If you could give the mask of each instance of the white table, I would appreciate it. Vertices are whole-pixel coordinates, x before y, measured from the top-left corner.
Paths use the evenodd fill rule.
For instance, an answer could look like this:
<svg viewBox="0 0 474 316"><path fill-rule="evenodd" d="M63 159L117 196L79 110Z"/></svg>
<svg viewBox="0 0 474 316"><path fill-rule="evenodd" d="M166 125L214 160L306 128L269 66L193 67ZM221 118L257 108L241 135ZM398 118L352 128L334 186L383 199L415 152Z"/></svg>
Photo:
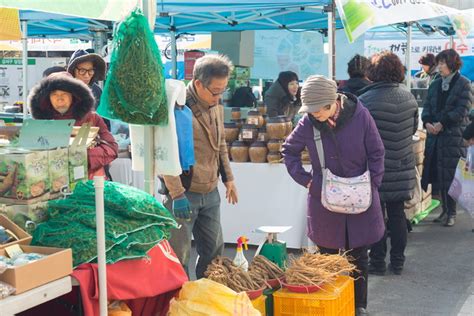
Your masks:
<svg viewBox="0 0 474 316"><path fill-rule="evenodd" d="M70 292L72 288L71 278L69 276L49 283L18 295L14 295L0 301L0 316L11 316L29 309L61 296Z"/></svg>
<svg viewBox="0 0 474 316"><path fill-rule="evenodd" d="M225 198L225 188L222 183L218 184L221 197L221 219L225 243L236 243L239 236L244 235L250 238L249 244L257 245L264 239L264 235L251 232L259 226L292 226L292 229L282 234L278 238L286 242L288 248L299 248L308 246L308 240L306 236L307 226L307 190L295 182L289 175L284 164L252 163L230 163L233 172L238 193L239 201L237 205L230 205ZM310 166L306 166L309 171Z"/></svg>
<svg viewBox="0 0 474 316"><path fill-rule="evenodd" d="M228 204L225 198L225 188L222 183L218 184L221 197L221 218L225 243L236 243L238 237L244 235L250 238L249 244L257 245L264 239L264 235L251 232L259 226L292 226L291 230L279 236L280 240L286 241L289 248L299 248L308 246L308 240L306 236L307 190L295 182L289 175L284 164L252 163L231 163L239 196L239 202L236 206ZM111 163L110 171L114 181L133 186L143 190L143 172L132 171L130 158L119 158ZM161 197L158 193L157 200ZM160 184L156 183L157 189ZM309 169L309 165L304 167Z"/></svg>

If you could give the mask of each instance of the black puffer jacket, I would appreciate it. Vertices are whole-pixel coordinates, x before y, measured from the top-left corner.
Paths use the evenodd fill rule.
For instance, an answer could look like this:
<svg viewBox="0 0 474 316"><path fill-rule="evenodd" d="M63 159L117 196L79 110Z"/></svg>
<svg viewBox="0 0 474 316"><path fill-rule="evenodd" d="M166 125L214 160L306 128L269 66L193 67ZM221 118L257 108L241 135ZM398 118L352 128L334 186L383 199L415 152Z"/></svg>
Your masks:
<svg viewBox="0 0 474 316"><path fill-rule="evenodd" d="M428 134L425 146L425 152L424 165L422 177L422 187L426 191L428 184L432 183L434 191L441 190L448 190L453 180L457 164L460 157L465 157L466 151L466 145L463 140L463 132L469 122L468 119L468 114L472 106L472 102L473 96L469 80L458 73L451 80L448 92L442 92L441 85L443 79L439 78L432 82L429 88L427 97L424 103L422 115L423 124L440 122L443 126L443 130L436 135Z"/></svg>
<svg viewBox="0 0 474 316"><path fill-rule="evenodd" d="M365 90L362 89L371 84L372 83L368 80L363 78L351 78L346 81L345 85L340 88L341 91L351 93L357 96L360 96L361 92Z"/></svg>
<svg viewBox="0 0 474 316"><path fill-rule="evenodd" d="M405 201L412 198L416 181L415 158L412 147L413 142L412 137L416 131L418 123L418 109L416 100L409 90L403 84L379 82L370 85L364 88L359 99L368 109L375 121L385 148L385 172L379 192L381 200L386 202L395 201Z"/></svg>
<svg viewBox="0 0 474 316"><path fill-rule="evenodd" d="M267 113L268 117L273 117L283 115L293 118L298 111L301 105L300 99L298 95L293 99L289 96L277 80L270 87L266 92L264 96L264 102L267 107Z"/></svg>

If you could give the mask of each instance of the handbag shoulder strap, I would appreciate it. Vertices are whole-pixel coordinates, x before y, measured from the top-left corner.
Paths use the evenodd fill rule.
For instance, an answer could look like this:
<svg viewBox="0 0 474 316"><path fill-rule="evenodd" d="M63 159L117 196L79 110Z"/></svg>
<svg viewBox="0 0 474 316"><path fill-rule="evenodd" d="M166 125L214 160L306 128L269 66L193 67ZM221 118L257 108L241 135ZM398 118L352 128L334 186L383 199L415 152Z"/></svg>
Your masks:
<svg viewBox="0 0 474 316"><path fill-rule="evenodd" d="M321 166L322 169L326 169L325 164L324 151L322 142L321 138L321 134L319 130L314 127L313 126L314 135L314 139L317 151L318 156Z"/></svg>

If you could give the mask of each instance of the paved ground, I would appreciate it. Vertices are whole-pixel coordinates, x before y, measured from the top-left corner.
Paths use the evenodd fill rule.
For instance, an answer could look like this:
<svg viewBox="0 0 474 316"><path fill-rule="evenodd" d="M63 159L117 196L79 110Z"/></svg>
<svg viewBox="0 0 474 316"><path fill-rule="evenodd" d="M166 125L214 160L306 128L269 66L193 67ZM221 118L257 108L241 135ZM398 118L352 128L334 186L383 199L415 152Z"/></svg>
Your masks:
<svg viewBox="0 0 474 316"><path fill-rule="evenodd" d="M471 230L473 226L473 222L468 214L462 211L459 212L456 225L449 229L431 221L440 212L435 210L432 214L415 227L409 235L408 247L406 252L407 260L403 274L399 276L388 274L382 277L378 276L369 276L369 304L368 309L371 316L401 316L438 316L458 315L463 316L474 315L474 234ZM235 254L235 245L227 245L225 255L232 258ZM253 247L246 255L250 259L255 251ZM196 256L195 251L192 259L195 260Z"/></svg>

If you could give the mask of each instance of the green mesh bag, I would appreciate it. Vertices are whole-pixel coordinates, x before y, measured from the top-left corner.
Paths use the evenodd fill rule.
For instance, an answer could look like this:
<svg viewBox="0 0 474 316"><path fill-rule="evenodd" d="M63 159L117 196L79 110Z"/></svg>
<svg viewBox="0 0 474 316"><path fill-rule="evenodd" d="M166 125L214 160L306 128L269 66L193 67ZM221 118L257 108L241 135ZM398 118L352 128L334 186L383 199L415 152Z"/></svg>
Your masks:
<svg viewBox="0 0 474 316"><path fill-rule="evenodd" d="M168 117L167 102L164 77L164 70L159 49L146 18L138 8L130 14L126 19L119 24L113 37L112 45L113 49L111 57L111 63L97 112L102 116L110 119L114 119L133 124L148 125L167 125Z"/></svg>
<svg viewBox="0 0 474 316"><path fill-rule="evenodd" d="M147 252L162 240L170 238L170 229L177 228L178 225L168 210L152 196L140 190L122 184L106 181L104 185L104 207L106 254L106 263L113 263L126 259L147 257ZM79 182L73 193L67 199L48 201L48 220L38 225L33 234L32 245L66 248L71 248L73 252L73 262L75 266L88 262L95 262L97 255L96 245L95 192L93 181Z"/></svg>

